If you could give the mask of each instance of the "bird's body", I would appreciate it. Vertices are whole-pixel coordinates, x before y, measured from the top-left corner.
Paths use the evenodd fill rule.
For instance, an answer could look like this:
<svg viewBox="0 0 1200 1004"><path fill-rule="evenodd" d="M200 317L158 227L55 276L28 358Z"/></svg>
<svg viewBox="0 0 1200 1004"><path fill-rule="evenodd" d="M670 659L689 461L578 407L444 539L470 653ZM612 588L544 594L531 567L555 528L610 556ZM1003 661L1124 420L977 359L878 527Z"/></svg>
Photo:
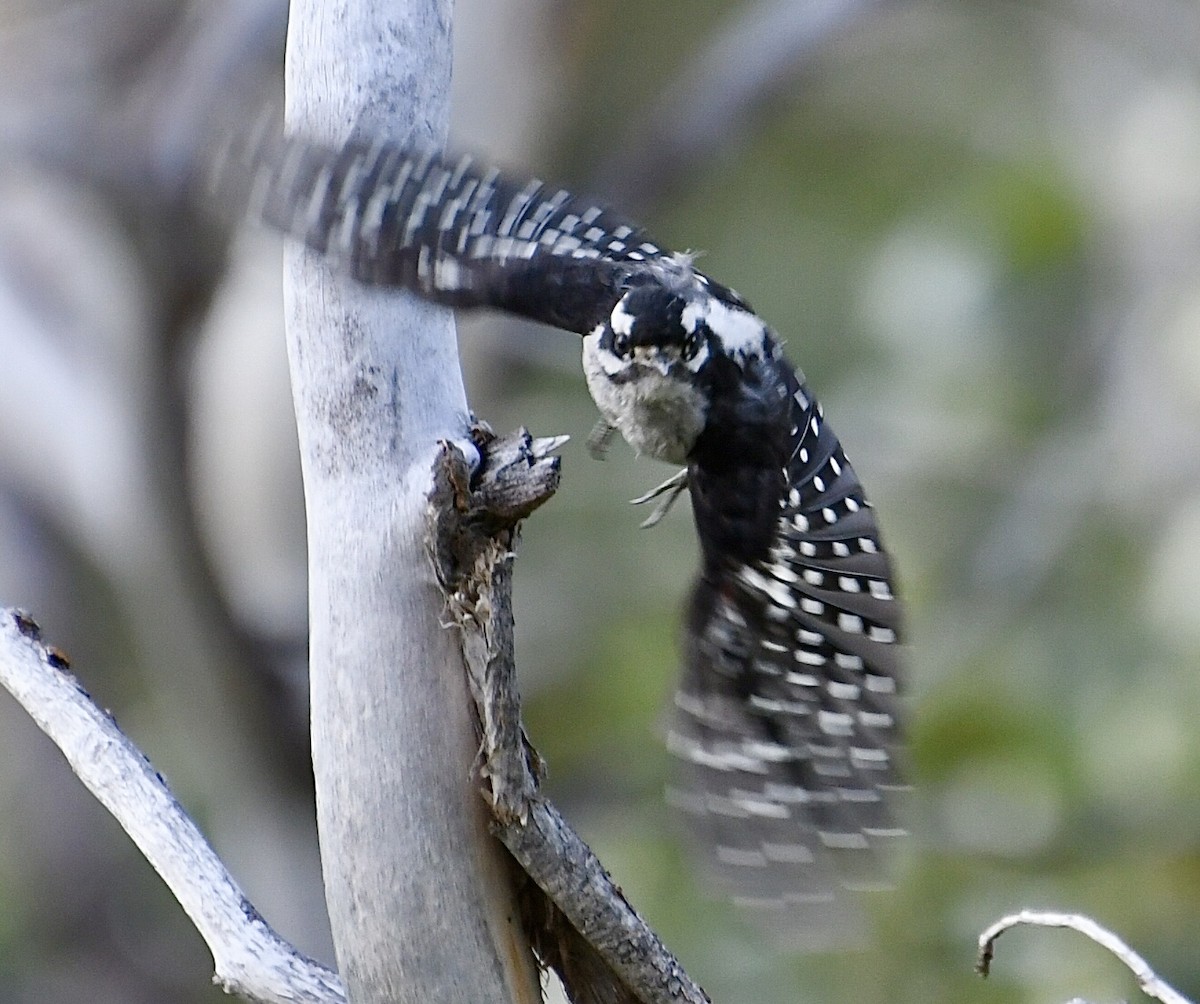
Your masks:
<svg viewBox="0 0 1200 1004"><path fill-rule="evenodd" d="M601 413L641 453L684 465L703 558L686 621L684 667L667 742L684 766L672 800L694 820L713 871L738 902L767 912L781 936L810 944L834 943L847 937L854 910L837 892L842 885L870 886L882 881L877 852L899 834L891 793L901 785L892 758L898 739L896 640L900 613L875 519L853 469L802 379L784 358L777 338L740 297L692 270L689 260L674 259L651 282L631 287L585 341L585 373Z"/></svg>

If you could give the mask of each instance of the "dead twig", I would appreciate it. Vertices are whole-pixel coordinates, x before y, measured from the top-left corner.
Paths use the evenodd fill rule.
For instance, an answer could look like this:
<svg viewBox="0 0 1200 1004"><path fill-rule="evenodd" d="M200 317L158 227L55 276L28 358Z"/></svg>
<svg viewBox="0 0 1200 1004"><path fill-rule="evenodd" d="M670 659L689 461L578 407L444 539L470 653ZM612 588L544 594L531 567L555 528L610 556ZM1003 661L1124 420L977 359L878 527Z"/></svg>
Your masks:
<svg viewBox="0 0 1200 1004"><path fill-rule="evenodd" d="M981 976L987 977L994 955L995 943L1001 934L1013 927L1021 925L1044 927L1068 928L1084 935L1111 953L1132 971L1145 995L1167 1004L1191 1004L1191 1002L1158 977L1146 961L1117 936L1087 916L1049 911L1022 910L1018 913L1002 917L979 935L979 952L976 967Z"/></svg>
<svg viewBox="0 0 1200 1004"><path fill-rule="evenodd" d="M431 511L430 552L446 595L448 616L460 632L473 696L477 702L481 735L479 762L484 795L496 816L492 830L542 894L522 905L528 933L543 964L555 969L575 1004L606 1001L615 1004L711 1004L709 999L630 904L583 840L539 792L541 762L523 731L512 641L511 583L518 521L546 501L558 486L559 464L551 454L564 439L532 439L525 430L498 439L481 427L473 437L483 459L473 474L459 448L445 442L435 464Z"/></svg>

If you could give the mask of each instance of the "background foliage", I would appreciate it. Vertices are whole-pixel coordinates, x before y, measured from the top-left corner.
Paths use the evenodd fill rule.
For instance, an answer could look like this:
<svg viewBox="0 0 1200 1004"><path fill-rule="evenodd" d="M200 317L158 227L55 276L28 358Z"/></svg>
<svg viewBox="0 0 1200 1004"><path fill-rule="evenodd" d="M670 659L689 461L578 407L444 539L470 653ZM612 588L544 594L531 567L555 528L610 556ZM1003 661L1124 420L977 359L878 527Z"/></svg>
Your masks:
<svg viewBox="0 0 1200 1004"><path fill-rule="evenodd" d="M703 268L745 295L788 341L871 493L898 563L908 607L914 835L893 893L871 901L873 940L861 954L786 958L700 888L660 793L669 768L659 734L675 671L678 615L696 559L685 508L648 533L626 503L667 473L619 445L599 464L582 447L593 418L572 338L489 319L465 319L461 336L473 407L497 427L571 434L561 495L527 525L518 572L519 653L530 729L550 765L549 791L716 1001L1034 1002L1133 995L1132 980L1095 948L1062 933L1010 934L988 984L971 975L974 936L995 916L1027 905L1082 910L1119 931L1186 995L1200 996L1200 600L1200 12L1193 3L1007 2L575 4L553 0L457 0L457 143L629 206L667 245L704 250ZM188 6L163 0L8 3L0 7L0 602L25 605L166 775L269 919L303 948L329 960L304 749L302 509L279 320L278 243L243 233L233 246L134 171L138 151L212 96L187 75L277 62L284 16L275 3ZM0 1002L218 1000L203 945L147 866L12 702L0 700ZM829 17L826 33L786 9Z"/></svg>

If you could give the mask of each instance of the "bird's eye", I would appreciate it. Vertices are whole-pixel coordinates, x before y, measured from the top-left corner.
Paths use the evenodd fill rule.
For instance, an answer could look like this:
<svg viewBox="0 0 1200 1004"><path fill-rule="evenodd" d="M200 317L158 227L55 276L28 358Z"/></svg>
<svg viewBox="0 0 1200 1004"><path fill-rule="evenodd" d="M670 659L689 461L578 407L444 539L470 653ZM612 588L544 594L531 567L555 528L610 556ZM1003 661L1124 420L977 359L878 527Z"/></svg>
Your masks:
<svg viewBox="0 0 1200 1004"><path fill-rule="evenodd" d="M683 348L685 357L689 359L694 358L700 350L701 346L701 336L697 330L688 334L685 339Z"/></svg>
<svg viewBox="0 0 1200 1004"><path fill-rule="evenodd" d="M630 347L631 339L629 334L621 333L615 333L613 343L614 350L617 355L624 356L628 354Z"/></svg>

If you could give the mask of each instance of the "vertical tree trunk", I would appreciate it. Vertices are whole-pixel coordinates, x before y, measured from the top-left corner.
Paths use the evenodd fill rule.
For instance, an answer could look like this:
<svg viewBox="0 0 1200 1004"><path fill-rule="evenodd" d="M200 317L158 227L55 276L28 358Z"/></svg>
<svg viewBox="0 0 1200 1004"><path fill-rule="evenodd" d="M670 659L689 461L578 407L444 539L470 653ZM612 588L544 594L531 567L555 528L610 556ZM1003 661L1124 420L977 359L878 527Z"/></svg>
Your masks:
<svg viewBox="0 0 1200 1004"><path fill-rule="evenodd" d="M301 448L308 522L311 629L312 744L325 886L338 962L353 1004L537 1001L540 997L527 943L514 922L508 860L486 830L485 809L470 777L476 746L457 637L442 627L442 604L424 545L426 496L437 439L463 437L468 417L451 313L400 294L357 286L301 250L291 250L287 262L288 347ZM343 141L357 125L390 139L424 145L443 142L449 107L451 4L448 0L297 0L292 5L287 57L288 127L323 140Z"/></svg>

